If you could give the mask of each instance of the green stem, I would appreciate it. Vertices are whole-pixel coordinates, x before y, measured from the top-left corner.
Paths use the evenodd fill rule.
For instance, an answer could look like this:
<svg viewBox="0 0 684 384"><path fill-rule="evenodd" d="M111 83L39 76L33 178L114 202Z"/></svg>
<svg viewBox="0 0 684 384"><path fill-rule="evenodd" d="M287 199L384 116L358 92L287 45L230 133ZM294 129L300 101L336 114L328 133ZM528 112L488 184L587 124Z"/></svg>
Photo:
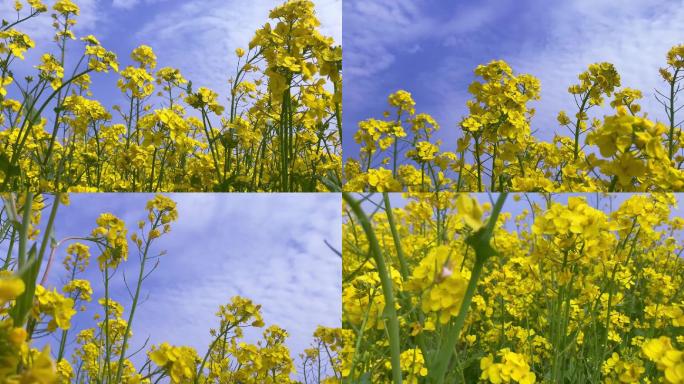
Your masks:
<svg viewBox="0 0 684 384"><path fill-rule="evenodd" d="M392 235L393 239L400 265L400 272L404 281L408 280L408 268L401 244L399 236L393 214L390 202L388 193L383 191L383 197L385 206L385 210Z"/></svg>
<svg viewBox="0 0 684 384"><path fill-rule="evenodd" d="M575 125L574 139L573 158L576 161L579 155L579 140L581 133L581 126L582 116L585 111L585 107L588 100L590 94L593 89L593 85L587 92L583 98L577 118Z"/></svg>
<svg viewBox="0 0 684 384"><path fill-rule="evenodd" d="M58 193L54 195L54 200L51 209L50 214L47 225L45 229L43 240L41 244L38 256L38 264L41 265L43 260L46 249L53 231L54 224L60 202L61 195L62 194Z"/></svg>
<svg viewBox="0 0 684 384"><path fill-rule="evenodd" d="M207 351L197 371L195 376L194 383L197 384L199 383L199 379L203 371L209 356L211 352L216 345L233 327L234 326L229 326L224 329L212 342Z"/></svg>
<svg viewBox="0 0 684 384"><path fill-rule="evenodd" d="M670 83L670 93L668 111L668 115L670 126L668 137L668 151L669 159L672 160L674 153L674 147L675 139L674 141L675 121L675 87L677 80L678 73L681 68L677 68L674 73L672 80Z"/></svg>
<svg viewBox="0 0 684 384"><path fill-rule="evenodd" d="M378 240L367 216L361 207L359 202L354 199L349 193L343 192L343 198L348 204L364 230L370 246L371 253L375 261L385 301L384 315L387 319L388 324L387 326L391 357L392 375L394 384L402 384L402 379L400 360L400 340L398 315L394 306L395 301L394 298L392 281L388 272Z"/></svg>
<svg viewBox="0 0 684 384"><path fill-rule="evenodd" d="M128 342L133 320L138 303L143 280L144 280L145 264L147 261L148 252L153 239L149 238L146 242L140 264L139 274L137 282L135 294L131 305L131 309L127 323L126 330L123 335L123 339L116 376L115 377L116 382L120 382L122 377L125 355L128 346ZM160 221L161 215L158 215L152 227L152 231L156 229Z"/></svg>
<svg viewBox="0 0 684 384"><path fill-rule="evenodd" d="M474 248L476 257L469 282L456 320L448 327L447 331L446 342L442 344L437 354L429 373L429 377L431 382L440 384L444 383L445 377L453 355L455 347L466 319L468 310L477 287L477 285L485 263L489 257L493 256L496 252L490 244L496 222L507 196L507 193L500 193L494 207L485 227L469 236L467 242Z"/></svg>
<svg viewBox="0 0 684 384"><path fill-rule="evenodd" d="M27 191L23 209L22 222L20 228L18 263L18 270L22 270L27 260L26 254L26 250L28 238L28 232L30 224L31 209L34 195L33 192Z"/></svg>

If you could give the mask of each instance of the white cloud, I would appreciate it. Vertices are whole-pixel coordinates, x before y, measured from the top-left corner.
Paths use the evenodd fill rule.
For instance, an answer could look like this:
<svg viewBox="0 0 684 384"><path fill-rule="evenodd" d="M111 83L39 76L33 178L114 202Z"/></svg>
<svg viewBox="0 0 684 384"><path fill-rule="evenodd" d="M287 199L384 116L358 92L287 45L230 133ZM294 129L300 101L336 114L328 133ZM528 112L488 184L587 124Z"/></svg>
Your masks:
<svg viewBox="0 0 684 384"><path fill-rule="evenodd" d="M112 0L112 7L117 9L126 10L131 10L135 8L141 4L154 4L158 3L167 2L171 0Z"/></svg>
<svg viewBox="0 0 684 384"><path fill-rule="evenodd" d="M384 101L389 94L399 89L407 89L408 85L397 83L393 65L401 66L401 56L429 54L433 58L424 65L414 65L409 74L405 67L400 69L402 75L420 79L417 86L428 87L435 92L442 92L452 100L454 83L444 78L454 72L439 73L434 67L450 67L461 61L458 57L454 58L454 44L479 28L502 12L509 0L502 0L490 3L480 2L476 6L455 2L451 6L440 4L446 11L438 13L430 13L425 6L420 6L412 0L367 0L344 2L344 29L345 33L344 60L345 81L344 104L350 104L353 111L357 109L356 105L366 100L372 100L368 104L375 106L373 113L379 113L386 108ZM353 140L350 132L354 131L357 121L350 121L347 125L351 130L345 130L345 142ZM454 104L450 103L445 109L445 114L454 114ZM435 48L441 50L439 55L434 55ZM432 107L441 108L436 102ZM456 71L463 73L462 66ZM437 60L444 58L441 65Z"/></svg>

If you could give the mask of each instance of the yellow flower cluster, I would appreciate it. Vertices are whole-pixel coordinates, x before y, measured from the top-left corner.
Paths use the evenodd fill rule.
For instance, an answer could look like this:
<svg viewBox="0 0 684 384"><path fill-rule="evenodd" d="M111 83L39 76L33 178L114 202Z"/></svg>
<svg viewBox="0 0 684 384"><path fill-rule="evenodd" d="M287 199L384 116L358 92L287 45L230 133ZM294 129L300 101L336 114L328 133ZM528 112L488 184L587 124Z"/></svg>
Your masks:
<svg viewBox="0 0 684 384"><path fill-rule="evenodd" d="M684 383L684 351L674 348L670 337L662 336L662 337L645 342L642 347L643 354L651 361L655 362L659 371L662 371L666 382L672 384L679 384Z"/></svg>
<svg viewBox="0 0 684 384"><path fill-rule="evenodd" d="M415 384L419 383L419 378L427 376L427 368L424 367L424 359L420 349L415 348L402 352L400 356L402 373L403 372L407 373L405 382L411 384ZM389 362L386 363L386 368L390 370L391 366Z"/></svg>
<svg viewBox="0 0 684 384"><path fill-rule="evenodd" d="M422 311L427 314L435 313L439 314L438 318L440 323L445 324L459 312L469 276L467 270L462 270L463 259L457 255L452 255L449 246L445 245L431 249L415 268L407 285L408 289L421 293L420 299Z"/></svg>
<svg viewBox="0 0 684 384"><path fill-rule="evenodd" d="M70 320L76 312L74 308L74 300L70 298L66 298L60 294L55 289L51 291L46 290L43 286L37 284L35 292L36 301L33 308L34 317L38 318L42 315L49 315L51 318L47 325L47 329L52 332L58 327L63 330L67 330L71 327Z"/></svg>
<svg viewBox="0 0 684 384"><path fill-rule="evenodd" d="M560 127L571 132L571 137L557 132L549 143L541 140L530 130L535 111L529 104L540 98L540 81L531 75L515 73L508 64L500 60L477 66L474 73L478 79L470 84L468 91L474 97L467 101L468 115L463 117L459 125L461 132L453 151L441 151L441 140L430 140L438 125L430 115L416 113L414 100L408 92L401 90L389 96L389 105L394 112L385 112L385 120L369 119L360 122L354 140L361 145L359 159L349 158L344 166L345 178L344 189L348 191L466 191L575 192L606 191L684 191L684 133L681 128L677 95L684 81L684 66L681 61L683 44L672 48L666 55L668 67L659 70L669 89L656 96L665 109L667 121L652 121L637 102L643 97L641 91L627 87L621 88L621 79L614 65L605 62L592 64L578 76L579 82L568 88L579 110L572 116L561 110L557 116ZM609 105L616 111L601 117L589 115L592 108L602 106L606 98L612 98Z"/></svg>
<svg viewBox="0 0 684 384"><path fill-rule="evenodd" d="M104 213L99 216L97 220L97 227L93 230L91 234L94 238L99 239L101 244L105 246L104 250L98 258L99 266L101 270L108 268L115 268L123 261L127 261L128 253L127 228L122 220L110 213Z"/></svg>
<svg viewBox="0 0 684 384"><path fill-rule="evenodd" d="M195 368L199 360L196 350L189 347L178 347L172 346L167 343L163 343L157 347L153 346L148 354L151 361L155 364L164 369L168 374L172 383L177 384L191 382L196 376Z"/></svg>
<svg viewBox="0 0 684 384"><path fill-rule="evenodd" d="M11 274L6 271L2 271L0 274L0 306L4 306L7 302L14 299L18 296L23 293L25 289L25 285L23 281L19 278Z"/></svg>
<svg viewBox="0 0 684 384"><path fill-rule="evenodd" d="M66 269L70 271L73 270L77 270L80 272L84 272L88 265L90 260L90 249L87 245L80 243L72 243L67 247L66 252L67 253L63 260L63 264Z"/></svg>
<svg viewBox="0 0 684 384"><path fill-rule="evenodd" d="M531 372L530 367L523 355L511 351L507 348L498 351L498 355L501 359L501 363L495 363L493 356L489 355L481 359L480 363L480 367L482 371L481 379L486 380L491 383L495 384L506 383L511 383L532 384L536 382L536 378L535 373Z"/></svg>
<svg viewBox="0 0 684 384"><path fill-rule="evenodd" d="M641 377L646 372L640 360L636 360L632 362L622 360L618 354L619 353L613 353L604 363L602 367L602 372L604 379L603 379L605 383L631 383L638 382Z"/></svg>

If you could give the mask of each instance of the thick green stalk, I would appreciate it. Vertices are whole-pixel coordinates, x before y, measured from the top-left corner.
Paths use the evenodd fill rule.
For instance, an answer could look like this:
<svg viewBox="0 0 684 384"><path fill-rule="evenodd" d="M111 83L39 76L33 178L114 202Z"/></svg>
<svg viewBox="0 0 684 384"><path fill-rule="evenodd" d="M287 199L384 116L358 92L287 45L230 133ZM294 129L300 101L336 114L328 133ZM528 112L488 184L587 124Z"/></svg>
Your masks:
<svg viewBox="0 0 684 384"><path fill-rule="evenodd" d="M431 382L440 384L444 383L445 377L452 358L462 328L465 322L469 308L476 290L479 279L485 263L489 257L493 256L496 252L490 244L496 222L507 196L507 193L500 193L487 223L486 227L472 234L466 241L474 248L476 257L469 282L460 308L458 316L454 322L448 326L446 340L440 347L429 371L429 378Z"/></svg>
<svg viewBox="0 0 684 384"><path fill-rule="evenodd" d="M28 232L30 224L31 209L34 195L33 192L27 191L22 218L22 223L21 223L19 240L18 269L21 271L25 265L27 260L26 254L26 250L28 239Z"/></svg>
<svg viewBox="0 0 684 384"><path fill-rule="evenodd" d="M111 350L109 330L109 314L110 310L109 283L109 268L105 264L104 272L105 304L104 308L106 308L104 312L105 316L104 324L105 348L104 365L101 378L99 383L111 383L110 360Z"/></svg>
<svg viewBox="0 0 684 384"><path fill-rule="evenodd" d="M378 240L372 227L370 221L358 202L349 193L343 192L343 198L348 204L364 230L370 246L370 250L375 262L380 280L385 302L384 315L387 319L387 326L391 357L392 375L394 384L402 384L402 379L400 360L400 342L399 325L397 313L394 304L393 284L385 263L383 255L379 245Z"/></svg>
<svg viewBox="0 0 684 384"><path fill-rule="evenodd" d="M573 156L573 160L577 160L579 153L579 140L581 133L581 126L582 116L585 111L586 104L589 98L589 96L594 86L592 86L587 92L582 101L575 125L574 139Z"/></svg>
<svg viewBox="0 0 684 384"><path fill-rule="evenodd" d="M401 244L395 221L390 202L388 193L383 191L383 196L385 207L385 211L388 219L388 223L390 227L393 239L400 265L400 272L403 280L406 281L408 278L408 268Z"/></svg>
<svg viewBox="0 0 684 384"><path fill-rule="evenodd" d="M280 120L279 145L280 143L280 160L281 184L280 188L282 192L287 192L291 190L289 173L290 167L290 148L292 145L292 128L291 95L291 85L288 86L283 92ZM291 83L291 75L288 75L287 80L290 85Z"/></svg>
<svg viewBox="0 0 684 384"><path fill-rule="evenodd" d="M61 334L60 340L60 344L56 361L59 362L63 359L66 343L67 338L68 334L68 330L63 330ZM74 267L71 272L71 276L70 280L74 281L76 274L76 268ZM47 272L44 276L44 280L47 275Z"/></svg>
<svg viewBox="0 0 684 384"><path fill-rule="evenodd" d="M215 147L214 143L215 141L211 134L212 134L210 125L208 127L209 119L208 114L204 111L204 107L201 112L202 116L203 127L207 138L207 140L212 157L212 158L219 182L222 181L221 173L218 160L218 151Z"/></svg>
<svg viewBox="0 0 684 384"><path fill-rule="evenodd" d="M44 257L44 255L51 238L56 217L60 202L61 195L62 194L58 193L53 196L54 198L50 213L47 225L45 229L44 236L40 248L38 255L38 264L41 265Z"/></svg>
<svg viewBox="0 0 684 384"><path fill-rule="evenodd" d="M478 192L482 192L482 163L480 157L480 150L478 137L474 137L475 145L475 153L474 153L477 166L477 190Z"/></svg>

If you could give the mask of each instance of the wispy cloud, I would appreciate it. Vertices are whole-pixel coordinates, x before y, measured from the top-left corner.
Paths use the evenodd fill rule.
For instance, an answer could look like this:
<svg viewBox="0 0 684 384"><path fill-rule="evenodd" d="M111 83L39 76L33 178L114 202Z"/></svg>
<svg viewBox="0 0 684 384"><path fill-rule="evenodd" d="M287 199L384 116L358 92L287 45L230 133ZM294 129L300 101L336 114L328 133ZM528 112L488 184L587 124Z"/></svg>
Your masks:
<svg viewBox="0 0 684 384"><path fill-rule="evenodd" d="M370 1L350 1L344 3L345 40L352 44L345 50L346 74L353 77L370 77L389 68L400 54L418 52L419 41L443 39L447 42L453 39L455 35L469 32L479 27L483 21L488 19L495 8L489 6L475 7L457 7L442 14L429 12L430 7L407 0L374 0Z"/></svg>

